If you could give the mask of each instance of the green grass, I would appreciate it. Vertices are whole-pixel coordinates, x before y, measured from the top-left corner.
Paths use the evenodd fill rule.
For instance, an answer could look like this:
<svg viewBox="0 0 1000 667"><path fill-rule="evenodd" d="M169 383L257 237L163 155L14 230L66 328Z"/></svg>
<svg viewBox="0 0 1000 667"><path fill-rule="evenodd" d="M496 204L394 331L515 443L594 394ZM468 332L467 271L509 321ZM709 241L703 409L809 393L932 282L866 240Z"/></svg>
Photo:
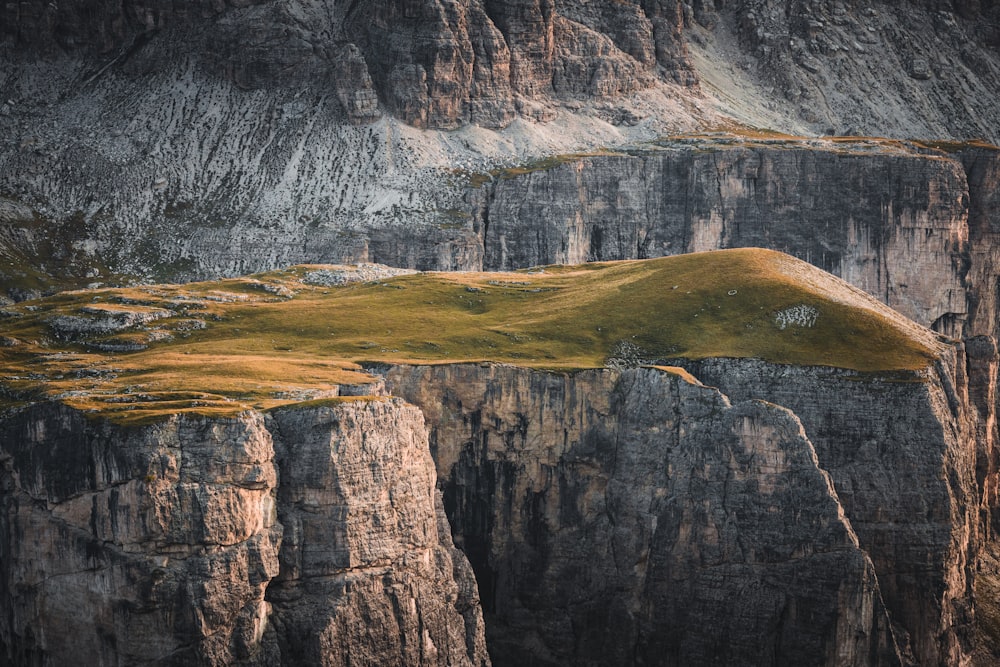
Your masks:
<svg viewBox="0 0 1000 667"><path fill-rule="evenodd" d="M65 396L68 403L118 419L147 418L180 410L179 402L215 414L298 402L332 385L371 382L358 364L369 362L424 364L494 361L539 368L571 370L603 366L611 353L625 342L650 364L673 358L756 357L777 363L833 366L869 372L909 371L925 368L943 346L936 337L819 269L771 250L739 249L648 260L544 268L543 272L414 274L373 283L318 288L302 283L302 267L240 279L197 284L72 292L10 308L22 315L0 319L0 334L22 343L0 349L6 393L21 398ZM206 329L174 332L173 339L150 343L149 349L131 353L99 354L84 341L57 342L46 322L57 314L79 315L86 306L123 302L170 309L176 316L145 325L149 329L170 329L172 320L201 319ZM804 305L818 312L814 326L780 328L775 317L781 310ZM260 288L261 283L283 286L295 296L282 299Z"/></svg>

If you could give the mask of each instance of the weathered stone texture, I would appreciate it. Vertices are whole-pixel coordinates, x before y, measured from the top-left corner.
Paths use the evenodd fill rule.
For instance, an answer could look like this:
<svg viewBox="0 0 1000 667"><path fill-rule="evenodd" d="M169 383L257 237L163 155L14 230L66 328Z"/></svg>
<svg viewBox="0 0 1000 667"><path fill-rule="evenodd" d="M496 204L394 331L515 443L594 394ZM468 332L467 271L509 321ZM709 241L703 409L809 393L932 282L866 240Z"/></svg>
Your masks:
<svg viewBox="0 0 1000 667"><path fill-rule="evenodd" d="M268 422L274 432L281 483L278 492L278 518L284 528L280 574L267 591L276 615L275 625L283 664L355 665L487 665L481 613L473 575L464 556L453 546L435 485L436 477L420 412L395 400L365 403L355 408L288 408L273 412Z"/></svg>
<svg viewBox="0 0 1000 667"><path fill-rule="evenodd" d="M795 412L816 449L820 466L828 472L864 551L871 556L886 604L898 631L898 638L921 664L962 664L974 633L971 593L978 554L988 536L996 509L995 453L991 446L994 411L991 386L996 376L996 347L990 338L973 341L974 352L941 359L923 381L915 377L869 378L853 372L824 368L801 368L770 364L757 360L709 360L682 363L700 378L741 400L753 398L779 403Z"/></svg>
<svg viewBox="0 0 1000 667"><path fill-rule="evenodd" d="M898 664L900 659L872 565L858 545L828 476L818 467L815 452L792 414L773 405L753 402L731 406L723 395L662 370L590 371L564 375L487 364L424 368L398 367L387 370L387 386L425 411L455 539L470 558L482 591L491 651L496 664L825 664Z"/></svg>
<svg viewBox="0 0 1000 667"><path fill-rule="evenodd" d="M653 257L734 247L766 247L792 254L851 282L916 321L952 335L962 335L970 298L988 282L984 274L978 283L967 283L969 235L969 186L961 162L936 156L850 147L792 144L769 147L715 146L674 147L627 156L598 156L571 160L555 167L491 181L472 201L484 228L484 260L486 268L502 270L534 265ZM977 197L992 198L997 187L988 174L977 180ZM988 275L994 265L984 256L979 271ZM984 254L992 251L984 244L978 245Z"/></svg>
<svg viewBox="0 0 1000 667"><path fill-rule="evenodd" d="M720 44L739 44L739 52L709 51L736 60L742 72L738 79L754 81L767 105L781 107L819 132L847 135L884 134L883 127L899 127L892 137L989 137L996 143L994 91L1000 82L1000 5L994 2L871 2L867 3L754 0L715 2L695 2L694 16L710 29L698 35Z"/></svg>
<svg viewBox="0 0 1000 667"><path fill-rule="evenodd" d="M119 428L89 422L77 411L44 404L3 422L0 437L4 481L0 522L2 608L0 612L0 657L15 664L136 664L168 658L176 663L224 665L252 658L271 610L263 595L269 580L277 574L280 526L276 524L274 487L276 480L271 439L258 415L212 421L177 417L151 427Z"/></svg>
<svg viewBox="0 0 1000 667"><path fill-rule="evenodd" d="M244 88L257 89L297 86L311 88L333 79L348 119L364 123L378 117L378 99L392 112L417 127L452 128L471 122L499 128L510 123L520 108L519 96L549 104L555 98L615 97L652 86L663 79L695 84L681 32L682 15L678 1L608 3L595 13L586 3L537 0L498 3L491 0L370 0L348 3L301 0L293 3L205 0L192 4L167 2L144 5L98 2L72 7L33 2L7 3L0 11L6 34L21 47L46 53L66 49L82 57L105 53L117 60L133 55L159 29L172 28L176 39L193 39L194 56L211 55L207 63ZM210 27L204 35L190 27L207 19ZM584 18L586 25L566 17Z"/></svg>
<svg viewBox="0 0 1000 667"><path fill-rule="evenodd" d="M90 664L320 665L488 665L481 615L471 569L452 543L435 490L435 477L420 414L396 401L363 400L327 407L282 410L267 419L251 411L234 418L172 417L160 423L125 427L86 419L80 412L47 403L0 422L0 598L0 663L41 665Z"/></svg>

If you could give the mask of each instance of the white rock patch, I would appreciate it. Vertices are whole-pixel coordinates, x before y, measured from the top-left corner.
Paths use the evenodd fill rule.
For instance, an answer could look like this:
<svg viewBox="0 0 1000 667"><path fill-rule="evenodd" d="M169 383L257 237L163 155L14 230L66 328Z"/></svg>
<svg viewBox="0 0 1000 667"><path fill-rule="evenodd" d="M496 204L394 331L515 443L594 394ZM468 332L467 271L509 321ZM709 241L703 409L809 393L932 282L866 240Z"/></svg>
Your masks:
<svg viewBox="0 0 1000 667"><path fill-rule="evenodd" d="M775 321L781 330L793 325L805 328L812 328L816 323L819 313L817 309L811 306L804 304L800 304L778 312L775 317Z"/></svg>

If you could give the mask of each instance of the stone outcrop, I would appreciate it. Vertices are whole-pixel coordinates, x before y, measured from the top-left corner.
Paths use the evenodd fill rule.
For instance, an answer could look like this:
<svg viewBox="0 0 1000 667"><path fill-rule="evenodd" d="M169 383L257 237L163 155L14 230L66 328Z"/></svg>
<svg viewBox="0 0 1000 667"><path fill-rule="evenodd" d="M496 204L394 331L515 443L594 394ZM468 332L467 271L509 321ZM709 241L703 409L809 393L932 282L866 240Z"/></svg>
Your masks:
<svg viewBox="0 0 1000 667"><path fill-rule="evenodd" d="M174 416L155 423L118 426L55 404L40 404L0 423L2 487L0 518L0 591L5 602L0 611L0 662L18 664L291 664L488 665L475 583L468 565L452 544L440 508L422 420L416 409L388 400L363 400L281 410L266 418L253 411L229 418Z"/></svg>
<svg viewBox="0 0 1000 667"><path fill-rule="evenodd" d="M986 147L967 147L958 154L966 171L969 187L969 269L965 280L971 291L968 335L989 335L1000 338L1000 305L995 287L997 280L997 268L996 249L1000 240L1000 150Z"/></svg>
<svg viewBox="0 0 1000 667"><path fill-rule="evenodd" d="M275 614L275 626L283 664L488 665L477 589L468 561L452 544L419 411L398 401L375 401L357 409L292 407L274 411L269 417L281 478L277 494L278 520L284 528L279 573L267 592Z"/></svg>
<svg viewBox="0 0 1000 667"><path fill-rule="evenodd" d="M508 125L518 113L551 120L553 99L614 98L667 81L690 85L696 84L682 35L683 13L677 0L617 2L596 9L580 1L526 0L500 3L489 0L366 0L349 4L311 0L283 3L256 0L248 2L204 1L196 3L93 3L63 7L37 2L6 4L0 13L9 40L35 53L48 54L64 50L110 67L131 57L150 58L139 51L163 29L175 38L190 40L193 53L212 57L208 64L244 89L264 89L297 86L308 88L333 80L344 111L352 122L369 122L378 116L378 101L408 123L421 127L452 128L468 122L497 127Z"/></svg>
<svg viewBox="0 0 1000 667"><path fill-rule="evenodd" d="M972 586L975 560L983 539L980 513L984 491L977 482L977 451L972 444L979 417L970 409L964 361L952 358L925 372L889 377L828 369L773 366L753 361L714 360L695 366L713 381L726 376L723 391L802 409L804 433L777 427L790 413L760 404L730 404L716 392L662 370L589 371L563 375L493 365L386 369L387 387L423 409L455 537L476 570L487 616L488 637L496 664L519 664L530 657L545 664L630 664L638 657L665 664L705 664L741 658L753 663L820 664L843 645L843 665L915 660L921 664L958 664L967 659L973 628ZM817 635L798 610L810 609L831 632L859 608L869 614L852 647ZM848 545L832 537L824 506L843 514L858 540L860 561ZM746 614L727 614L723 633L710 610L718 603L732 609L733 599ZM870 556L874 573L861 576L876 598L859 598L852 591ZM818 601L831 586L843 594L832 608ZM826 495L804 479L825 480L828 470L833 490Z"/></svg>
<svg viewBox="0 0 1000 667"><path fill-rule="evenodd" d="M378 395L332 399L225 417L178 415L115 424L50 401L7 415L0 423L0 594L0 656L13 663L56 664L77 659L132 664L158 659L207 664L300 664L485 665L487 644L495 664L768 664L839 665L966 664L978 648L976 593L997 584L976 562L993 562L998 481L994 434L998 351L993 337L981 336L944 350L923 370L866 373L822 367L785 366L748 359L681 361L712 388L676 366L546 372L504 365L376 366Z"/></svg>
<svg viewBox="0 0 1000 667"><path fill-rule="evenodd" d="M179 662L226 665L253 657L271 609L264 596L267 583L277 574L281 529L275 518L274 489L277 477L271 441L259 416L209 422L179 418L149 428L122 429L88 423L83 414L58 406L39 406L3 423L3 510L0 517L3 562L0 583L5 601L0 622L0 655L13 664L137 664L169 657Z"/></svg>
<svg viewBox="0 0 1000 667"><path fill-rule="evenodd" d="M614 146L727 123L698 81L727 66L737 73L720 90L752 91L735 99L738 107L765 106L771 115L732 112L743 122L814 135L830 129L896 136L984 137L996 143L1000 59L989 36L995 8L912 6L904 18L890 5L848 11L846 5L778 7L766 0L727 3L632 0L600 3L577 0L367 0L350 3L310 0L50 3L28 0L0 6L0 137L0 220L17 208L12 228L0 230L0 253L15 260L0 267L17 299L53 288L129 279L177 281L244 274L295 263L379 262L422 269L479 269L483 261L482 227L462 198L461 181L552 152ZM829 117L804 122L799 109L817 107L829 102ZM876 41L859 52L846 37L852 30ZM830 64L816 73L800 67L818 59ZM904 68L931 76L914 80ZM807 221L816 210L798 208Z"/></svg>

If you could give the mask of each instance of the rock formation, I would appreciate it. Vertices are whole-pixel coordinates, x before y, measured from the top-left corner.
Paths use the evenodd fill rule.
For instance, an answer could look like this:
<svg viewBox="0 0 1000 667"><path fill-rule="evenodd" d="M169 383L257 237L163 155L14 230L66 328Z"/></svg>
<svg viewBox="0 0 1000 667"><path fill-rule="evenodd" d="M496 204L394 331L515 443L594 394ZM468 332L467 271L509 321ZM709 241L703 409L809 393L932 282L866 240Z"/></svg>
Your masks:
<svg viewBox="0 0 1000 667"><path fill-rule="evenodd" d="M602 155L570 159L549 168L506 174L485 184L472 201L482 225L485 267L498 269L547 264L651 257L731 247L766 247L780 249L844 278L916 321L950 335L997 334L995 297L990 286L997 279L992 258L1000 151L990 147L968 147L953 155L878 141L808 142L806 141L665 142L661 150L641 151L633 155Z"/></svg>
<svg viewBox="0 0 1000 667"><path fill-rule="evenodd" d="M548 374L501 366L393 367L385 371L389 388L424 410L455 537L476 570L487 615L488 637L496 664L519 664L530 658L548 664L718 664L737 659L756 664L825 664L831 632L842 638L844 615L865 609L856 644L840 653L840 664L893 664L914 659L920 664L961 664L974 634L971 589L977 554L983 543L979 511L988 486L977 484L977 453L971 445L980 416L970 409L964 358L950 358L925 373L888 378L832 369L774 366L751 360L706 360L691 367L736 396L770 401L732 406L715 391L656 369ZM827 531L824 506L844 515L864 556L859 560ZM789 432L776 425L788 417L774 403L802 414L803 433L794 419ZM737 600L740 614L726 613L722 632L712 610ZM822 609L829 585L837 589L839 610ZM863 588L878 595L859 598L855 577L870 566ZM820 493L820 504L798 493ZM829 472L831 492L820 492ZM983 424L993 418L989 402Z"/></svg>
<svg viewBox="0 0 1000 667"><path fill-rule="evenodd" d="M443 517L421 417L415 409L386 398L280 410L266 417L252 411L232 418L174 416L147 424L119 426L56 404L42 404L4 420L0 426L2 485L0 592L6 602L0 610L0 659L6 664L284 664L488 665L475 583L464 557L454 548Z"/></svg>
<svg viewBox="0 0 1000 667"><path fill-rule="evenodd" d="M367 400L330 407L296 407L226 419L174 417L162 423L125 427L90 422L71 409L44 404L4 421L4 586L15 607L4 610L2 647L7 660L50 665L76 659L131 664L161 658L210 664L483 664L487 661L476 591L465 559L456 551L436 492L420 415L399 402ZM733 406L718 392L670 370L592 371L570 376L491 366L394 369L392 382L405 380L430 417L439 467L449 473L444 493L457 541L471 557L489 614L491 650L502 665L531 659L546 664L706 664L732 660L825 665L824 655L837 655L840 664L900 664L901 655L876 572L798 420L784 408L753 401ZM69 451L79 465L65 467Z"/></svg>
<svg viewBox="0 0 1000 667"><path fill-rule="evenodd" d="M788 369L751 360L708 360L689 364L707 382L744 399L750 396L784 405L798 415L824 469L829 472L861 545L872 558L886 604L903 633L898 634L901 643L909 644L919 664L961 664L974 632L969 602L978 552L991 532L989 526L980 524L980 507L990 515L996 510L988 505L995 479L977 480L976 430L978 413L971 408L966 377L968 361L963 358L941 364L933 371L938 377L927 383L900 381L897 387L882 388L875 400L870 382L828 369ZM995 355L985 357L995 365ZM996 384L992 372L987 382Z"/></svg>
<svg viewBox="0 0 1000 667"><path fill-rule="evenodd" d="M235 275L301 262L379 262L426 269L471 269L482 265L480 233L462 200L462 178L551 154L645 141L681 131L751 125L813 135L833 131L904 137L984 138L997 143L1000 58L996 49L996 9L986 3L961 3L954 7L912 2L904 18L892 3L853 7L848 3L722 2L534 0L499 2L481 0L249 1L49 3L33 0L0 6L0 136L0 219L17 225L13 233L0 232L0 250L15 266L3 269L20 293L128 279L177 280Z"/></svg>
<svg viewBox="0 0 1000 667"><path fill-rule="evenodd" d="M608 369L561 373L493 365L381 366L394 395L334 400L221 417L228 395L187 413L115 422L47 400L0 415L0 600L0 662L20 664L111 663L484 665L487 634L497 664L966 664L1000 642L977 637L977 616L1000 627L1000 609L980 601L999 589L997 379L1000 151L986 142L1000 143L1000 6L975 0L893 2L654 0L243 0L20 1L0 4L0 300L22 300L69 286L232 276L299 263L378 262L415 269L473 270L656 256L741 246L779 248L835 273L924 325L961 340L920 371L877 373L717 358L675 361L718 390L629 348ZM178 314L124 301L110 310L93 303L46 322L44 335L71 346L108 334L86 350L125 352L212 327L207 314L132 338L110 335ZM2 349L31 344L48 357L0 387L3 404L34 400L30 384L66 381L57 353L22 333L0 337ZM886 135L894 140L818 138L846 134ZM721 128L709 138L662 138ZM108 378L122 369L75 367ZM785 314L815 324L808 308ZM444 496L436 496L431 450ZM781 138L756 126L804 136Z"/></svg>
<svg viewBox="0 0 1000 667"><path fill-rule="evenodd" d="M731 2L694 2L696 22L708 27L705 31L692 30L688 38L697 46L697 60L706 66L698 69L709 88L718 87L735 114L757 114L757 118L789 114L833 134L887 134L879 128L898 127L901 131L888 133L900 137L988 137L995 142L989 121L991 100L1000 75L997 58L1000 41L1000 9L992 2L907 2L905 11L891 3L864 3L796 0L785 4L762 0ZM955 108L956 102L964 109L939 125L932 118Z"/></svg>
<svg viewBox="0 0 1000 667"><path fill-rule="evenodd" d="M912 323L859 289L792 257L766 250L730 250L635 262L511 274L429 275L382 268L301 267L230 281L78 292L3 308L0 355L12 376L0 384L1 562L0 648L8 661L57 664L75 656L129 664L164 656L210 664L484 664L487 645L496 664L965 664L996 646L996 607L979 600L997 587L997 490L1000 484L996 431L997 344L988 334L957 342ZM573 368L562 371L471 361L489 357ZM111 341L145 342L133 353L96 347ZM69 611L94 608L93 623Z"/></svg>

